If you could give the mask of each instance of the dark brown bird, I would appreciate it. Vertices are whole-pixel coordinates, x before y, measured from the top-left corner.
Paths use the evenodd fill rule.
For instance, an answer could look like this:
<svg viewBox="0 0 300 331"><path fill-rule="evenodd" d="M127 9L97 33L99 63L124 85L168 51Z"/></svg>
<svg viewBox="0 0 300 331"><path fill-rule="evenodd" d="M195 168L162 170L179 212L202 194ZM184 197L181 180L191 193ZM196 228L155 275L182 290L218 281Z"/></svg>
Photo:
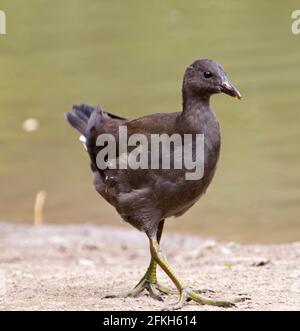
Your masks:
<svg viewBox="0 0 300 331"><path fill-rule="evenodd" d="M241 95L227 77L222 67L216 62L206 59L201 59L188 66L184 74L182 90L183 104L182 112L168 113L159 113L132 120L127 119L102 111L100 107L95 108L88 105L73 106L75 116L67 112L66 117L70 124L80 132L84 141L90 158L94 185L98 193L107 201L114 206L123 219L147 235L150 242L151 261L147 271L134 289L126 293L110 297L138 296L145 288L153 298L161 300L161 294L168 294L173 292L157 282L156 272L157 264L167 274L176 287L180 296L179 302L174 308L180 308L187 301L192 300L202 304L222 306L232 306L232 302L224 300L217 300L201 296L199 292L186 287L170 267L159 247L165 219L174 216L180 216L193 206L206 191L214 175L220 151L220 131L217 119L210 107L210 99L211 95L223 92L240 100ZM192 156L196 157L196 135L204 134L204 171L201 178L194 180L187 180L186 175L187 169L184 165L180 170L174 167L169 169L142 169L98 168L97 154L104 149L104 145L100 146L97 142L97 138L104 134L110 134L116 141L117 148L121 143L117 132L121 126L127 128L128 138L136 133L144 135L151 146L151 135L164 134L170 135L177 134L181 137L187 134L192 135ZM106 156L106 162L114 161L121 162L124 157L118 150L113 161ZM160 151L159 157L160 165L164 155ZM184 149L185 140L181 140ZM176 153L173 148L172 157ZM150 156L150 147L147 148Z"/></svg>

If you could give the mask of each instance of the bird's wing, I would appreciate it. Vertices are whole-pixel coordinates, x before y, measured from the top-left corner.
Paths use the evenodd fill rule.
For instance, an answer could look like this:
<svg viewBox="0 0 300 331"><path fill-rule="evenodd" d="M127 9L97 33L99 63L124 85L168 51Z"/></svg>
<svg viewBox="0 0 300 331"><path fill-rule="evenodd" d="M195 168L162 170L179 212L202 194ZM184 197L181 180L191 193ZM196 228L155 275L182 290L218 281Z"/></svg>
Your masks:
<svg viewBox="0 0 300 331"><path fill-rule="evenodd" d="M133 120L126 120L119 117L111 117L108 113L104 113L101 109L93 112L90 117L84 134L86 138L88 152L94 169L98 168L96 160L98 153L106 146L97 146L97 139L102 134L108 134L113 136L116 143L116 160L118 163L120 149L119 148L120 141L119 130L120 126L125 126L127 129L127 138L134 134L143 134L149 141L151 134L161 134L165 133L170 135L176 132L175 129L176 119L179 113L162 113L154 114ZM129 152L137 146L128 146L127 151ZM99 170L102 174L104 172Z"/></svg>
<svg viewBox="0 0 300 331"><path fill-rule="evenodd" d="M129 121L127 123L128 134L141 133L146 135L153 134L161 134L165 133L170 135L176 132L176 122L177 116L181 113L158 113L146 116L141 118Z"/></svg>
<svg viewBox="0 0 300 331"><path fill-rule="evenodd" d="M118 116L112 115L101 110L93 112L90 117L84 134L87 139L88 152L93 155L92 159L94 160L96 156L96 152L100 150L96 145L97 138L102 134L109 134L113 136L116 142L118 152L119 138L119 130L120 126L125 126L127 129L127 134L128 138L134 134L144 134L149 140L150 134L161 134L165 133L170 135L176 132L175 130L176 120L179 113L160 113L154 114L133 120L127 120Z"/></svg>

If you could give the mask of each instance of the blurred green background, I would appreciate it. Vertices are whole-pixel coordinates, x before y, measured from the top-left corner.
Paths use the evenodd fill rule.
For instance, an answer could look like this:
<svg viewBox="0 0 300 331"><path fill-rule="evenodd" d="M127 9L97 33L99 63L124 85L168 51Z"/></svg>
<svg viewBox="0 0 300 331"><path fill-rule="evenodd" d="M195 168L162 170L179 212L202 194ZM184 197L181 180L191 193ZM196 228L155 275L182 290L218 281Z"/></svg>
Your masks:
<svg viewBox="0 0 300 331"><path fill-rule="evenodd" d="M42 189L48 192L45 213L46 223L67 223L92 222L122 226L114 210L93 189L87 156L78 140L78 134L67 125L63 115L75 103L101 104L105 110L124 116L133 117L159 112L181 111L181 81L186 66L199 57L213 58L222 64L231 80L243 94L243 100L239 102L225 95L213 97L212 105L219 119L222 131L222 153L216 176L206 196L184 216L168 222L168 229L243 242L283 242L300 240L300 42L300 37L291 33L291 12L299 7L299 1L157 1L104 1L94 0L84 1L2 0L0 7L7 15L7 36L0 36L0 148L1 152L0 171L0 222L32 222L32 210L36 193ZM22 122L31 116L40 122L39 130L29 133L22 130Z"/></svg>

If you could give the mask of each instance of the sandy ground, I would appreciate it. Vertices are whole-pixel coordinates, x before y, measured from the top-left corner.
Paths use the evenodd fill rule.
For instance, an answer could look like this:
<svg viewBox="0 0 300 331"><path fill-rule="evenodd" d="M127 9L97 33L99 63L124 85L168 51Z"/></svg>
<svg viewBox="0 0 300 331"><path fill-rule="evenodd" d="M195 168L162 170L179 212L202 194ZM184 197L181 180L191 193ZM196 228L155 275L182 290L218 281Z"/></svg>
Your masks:
<svg viewBox="0 0 300 331"><path fill-rule="evenodd" d="M28 225L18 225L0 224L0 310L160 310L177 301L176 295L165 297L164 302L155 301L144 292L139 298L116 299L101 299L105 294L119 292L132 288L141 277L147 267L149 259L148 244L144 235L134 230L126 230L102 226L82 225L33 227ZM235 310L300 310L300 242L286 245L249 245L245 246L234 243L221 243L196 237L171 234L166 232L163 238L162 247L166 253L170 262L187 284L196 288L211 290L208 295L233 299L242 297L249 299L237 304ZM189 302L183 310L223 310L224 308L204 306ZM163 284L169 283L168 279L160 271L159 278Z"/></svg>

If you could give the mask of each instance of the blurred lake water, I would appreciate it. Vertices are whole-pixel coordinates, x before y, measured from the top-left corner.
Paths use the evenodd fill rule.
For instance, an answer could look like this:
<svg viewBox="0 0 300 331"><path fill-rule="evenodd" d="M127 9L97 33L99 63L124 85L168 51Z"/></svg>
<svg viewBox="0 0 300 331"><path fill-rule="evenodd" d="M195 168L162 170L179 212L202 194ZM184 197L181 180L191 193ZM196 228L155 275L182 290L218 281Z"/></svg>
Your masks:
<svg viewBox="0 0 300 331"><path fill-rule="evenodd" d="M241 91L244 99L240 102L225 95L215 96L211 102L222 128L222 152L216 176L206 195L183 217L168 221L167 229L244 242L282 242L300 240L300 37L291 33L291 14L300 4L296 1L174 1L122 1L76 0L72 1L2 0L0 6L7 16L7 36L0 35L0 148L1 152L0 173L0 222L32 222L32 210L36 193L41 189L48 192L44 217L48 223L90 222L120 225L119 219L114 210L93 190L87 155L79 142L77 134L67 124L62 115L76 103L101 104L105 110L131 118L157 112L169 112L181 110L181 81L186 66L198 57L213 58L223 65L230 79ZM23 131L22 124L28 117L37 120L39 125L36 131Z"/></svg>

